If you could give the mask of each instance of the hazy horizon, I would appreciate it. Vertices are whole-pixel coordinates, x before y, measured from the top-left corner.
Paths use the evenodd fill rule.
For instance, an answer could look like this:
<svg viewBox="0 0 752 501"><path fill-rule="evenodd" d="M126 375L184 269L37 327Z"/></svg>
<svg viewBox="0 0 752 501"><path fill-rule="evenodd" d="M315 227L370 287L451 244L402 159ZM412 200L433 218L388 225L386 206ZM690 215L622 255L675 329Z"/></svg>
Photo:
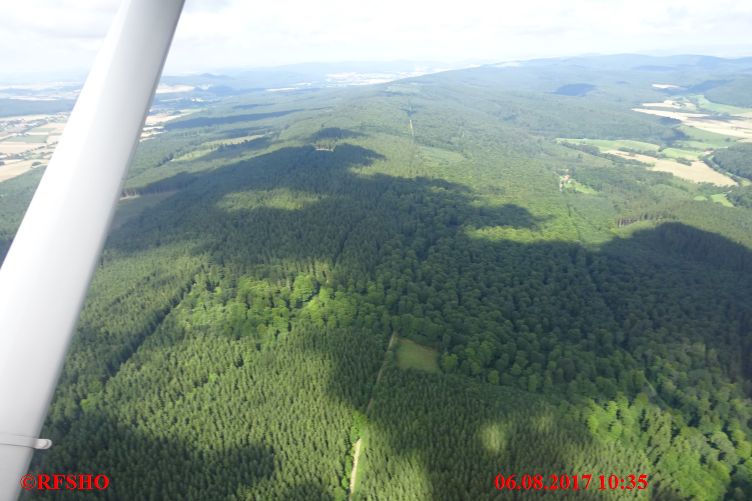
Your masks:
<svg viewBox="0 0 752 501"><path fill-rule="evenodd" d="M397 66L411 65L416 69L429 70L420 74L425 74L490 65L518 62L522 63L527 62L560 59L631 56L654 58L675 57L712 57L730 60L752 58L752 51L736 56L720 56L713 54L698 52L632 53L583 53L558 56L492 60L444 61L432 61L401 59L385 60L304 61L277 65L242 66L185 71L164 72L162 77L188 77L206 75L221 77L232 77L248 72L262 71L271 72L306 67L338 67L374 65L371 69L360 68L361 71L396 71ZM9 86L24 86L58 84L82 84L88 73L88 68L72 70L27 72L10 75L0 73L0 85Z"/></svg>
<svg viewBox="0 0 752 501"><path fill-rule="evenodd" d="M215 73L235 69L255 69L310 63L429 61L453 65L486 63L591 54L698 54L732 58L752 55L747 32L752 22L752 4L724 0L710 5L704 2L670 0L665 2L578 0L564 4L547 0L534 0L523 5L500 5L482 0L470 0L461 6L418 2L407 4L389 0L370 10L339 0L326 0L315 5L293 2L253 5L237 0L188 0L164 72L168 75ZM0 55L4 62L0 81L15 81L46 76L85 76L119 4L119 0L29 0L7 4L0 22Z"/></svg>

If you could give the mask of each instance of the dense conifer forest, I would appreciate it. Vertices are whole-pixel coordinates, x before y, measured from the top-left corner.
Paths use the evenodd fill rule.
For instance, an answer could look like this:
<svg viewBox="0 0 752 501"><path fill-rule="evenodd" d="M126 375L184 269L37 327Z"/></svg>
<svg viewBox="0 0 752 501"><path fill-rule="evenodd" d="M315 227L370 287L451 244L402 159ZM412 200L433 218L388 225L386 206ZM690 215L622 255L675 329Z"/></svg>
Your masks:
<svg viewBox="0 0 752 501"><path fill-rule="evenodd" d="M627 139L669 148L690 139L677 121L631 111L642 102L668 98L650 83L670 80L688 89L715 76L701 61L677 61L682 70L640 71L640 62L617 57L531 63L518 68L486 66L367 87L229 97L218 104L169 123L164 134L141 143L44 430L56 446L35 456L36 472L102 472L112 480L105 497L113 499L447 500L555 497L565 499L749 499L752 495L752 274L752 208L742 202L731 208L709 200L724 189L649 170L645 164L556 138ZM493 481L499 475L648 475L646 490L498 491ZM40 174L36 172L0 184L0 256L7 249ZM716 150L717 167L741 180L750 176L747 146ZM557 93L557 88L588 84L586 93Z"/></svg>

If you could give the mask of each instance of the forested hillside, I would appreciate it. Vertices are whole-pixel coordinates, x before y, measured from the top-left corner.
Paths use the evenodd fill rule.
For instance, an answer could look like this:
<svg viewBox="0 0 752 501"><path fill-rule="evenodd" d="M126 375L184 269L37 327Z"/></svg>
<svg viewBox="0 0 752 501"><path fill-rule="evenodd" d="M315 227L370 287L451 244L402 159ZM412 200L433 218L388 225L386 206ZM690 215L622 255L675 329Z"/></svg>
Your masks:
<svg viewBox="0 0 752 501"><path fill-rule="evenodd" d="M677 121L631 111L642 101L666 97L640 62L616 58L609 63L540 62L519 68L483 67L368 87L227 98L215 107L169 123L166 133L142 143L125 185L123 200L99 267L44 432L56 446L35 456L34 469L41 472L102 472L110 477L109 499L275 499L450 500L556 496L562 499L749 499L752 495L752 366L752 208L708 202L721 188L696 184L593 147L556 141L560 137L644 141L666 148L687 135ZM558 492L496 490L497 474L534 475L648 475L646 490L598 489ZM0 185L0 253L6 248L39 176L36 172ZM665 71L687 88L710 77L710 70L680 60L681 72ZM591 84L585 93L555 92L564 85ZM714 157L725 166L740 149ZM606 64L599 74L587 64Z"/></svg>

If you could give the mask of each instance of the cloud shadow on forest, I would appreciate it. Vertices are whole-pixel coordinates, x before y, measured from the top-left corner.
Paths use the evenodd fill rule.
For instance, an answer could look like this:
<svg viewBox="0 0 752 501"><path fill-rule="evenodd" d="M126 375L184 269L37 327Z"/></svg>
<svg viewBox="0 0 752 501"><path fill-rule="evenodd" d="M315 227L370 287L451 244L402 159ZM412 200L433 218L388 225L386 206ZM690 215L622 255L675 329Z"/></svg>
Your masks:
<svg viewBox="0 0 752 501"><path fill-rule="evenodd" d="M93 410L82 414L73 422L64 443L64 458L75 458L76 472L107 475L111 483L105 492L107 499L133 499L135 492L148 499L226 499L236 494L239 487L251 487L256 483L273 475L275 451L269 445L251 444L219 450L204 449L185 439L177 438L167 429L147 431L134 423L126 425L100 410ZM127 472L114 469L107 459L113 453L130 459L120 463L128 466ZM37 468L46 455L57 451L53 450L36 452L31 469ZM42 473L74 473L70 471L52 472L46 470ZM25 495L31 499L37 496Z"/></svg>
<svg viewBox="0 0 752 501"><path fill-rule="evenodd" d="M752 269L752 257L749 250L722 237L678 223L665 224L657 228L639 231L627 239L616 238L595 251L568 242L540 242L529 244L507 241L488 241L468 238L460 229L467 226L507 226L537 230L542 220L520 206L482 207L473 204L474 194L465 186L441 180L424 178L408 179L379 174L364 176L352 172L352 168L369 166L385 158L373 150L342 143L332 151L317 151L312 147L284 148L207 172L180 174L146 187L144 193L179 189L177 194L130 221L110 237L109 246L123 253L138 252L154 246L184 242L187 252L212 255L217 262L237 270L248 270L264 263L259 255L273 248L272 261L332 261L335 282L357 281L362 274L374 280L374 265L384 242L396 237L414 249L418 263L428 260L441 241L452 239L452 249L464 249L474 265L488 259L516 263L518 279L525 280L524 270L546 264L533 256L556 256L559 262L592 261L599 257L617 270L632 269L637 277L648 277L669 287L724 287L723 292L729 294L751 290L748 282L739 272ZM273 190L282 188L316 195L320 200L295 211L264 207L229 212L219 206L224 196L246 190ZM406 442L399 418L394 416L374 419L369 425L381 428L383 436L391 436L389 448L396 451ZM599 296L615 323L624 322L628 313L617 297ZM364 403L340 392L333 384L330 396L364 412ZM715 266L723 275L717 280L691 277L694 269ZM442 499L441 477L428 471L432 499ZM361 253L347 253L348 242L364 238L373 233L378 240L364 242ZM429 449L403 450L405 456L417 455L426 465L432 462ZM330 353L334 370L330 379L350 377ZM701 318L701 304L682 305L692 321L703 321L692 313L694 305ZM583 330L596 329L584 313L580 323ZM557 459L566 464L569 451L561 451ZM582 397L607 399L609 395L581 394ZM748 357L749 345L740 348L740 357ZM573 303L587 300L585 296L566 299ZM619 348L631 353L632 348L626 341ZM328 224L321 224L326 217L339 217ZM587 499L600 499L596 491ZM547 437L531 437L531 443ZM387 337L380 340L386 350ZM466 466L480 469L481 463ZM441 290L441 278L434 285ZM721 348L725 340L716 340ZM471 437L475 430L466 430Z"/></svg>

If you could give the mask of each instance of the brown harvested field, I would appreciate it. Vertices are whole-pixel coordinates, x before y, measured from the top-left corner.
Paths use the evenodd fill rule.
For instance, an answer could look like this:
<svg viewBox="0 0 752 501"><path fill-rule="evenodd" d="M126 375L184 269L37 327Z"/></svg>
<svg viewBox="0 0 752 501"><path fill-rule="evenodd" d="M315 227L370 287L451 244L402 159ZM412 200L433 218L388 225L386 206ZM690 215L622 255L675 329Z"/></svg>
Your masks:
<svg viewBox="0 0 752 501"><path fill-rule="evenodd" d="M162 112L148 115L145 121L140 140L142 142L150 139L164 132L164 124L169 121L175 119L194 113L196 110L180 110L176 112Z"/></svg>
<svg viewBox="0 0 752 501"><path fill-rule="evenodd" d="M709 115L696 113L689 113L674 111L640 108L633 108L633 111L680 120L686 125L702 130L715 133L747 140L752 139L752 118L746 115L737 115L734 119L726 120L719 120Z"/></svg>
<svg viewBox="0 0 752 501"><path fill-rule="evenodd" d="M145 126L150 126L159 125L171 120L176 119L190 114L199 110L181 110L178 112L173 112L165 113L167 112L157 113L147 116L145 123Z"/></svg>
<svg viewBox="0 0 752 501"><path fill-rule="evenodd" d="M730 186L737 185L735 181L727 176L712 169L702 161L694 161L689 165L685 165L670 159L661 159L639 154L633 154L617 150L608 150L607 153L619 156L623 158L639 161L651 165L650 170L670 173L677 177L698 183L711 183L720 186Z"/></svg>
<svg viewBox="0 0 752 501"><path fill-rule="evenodd" d="M23 160L10 163L0 166L0 183L7 180L21 175L32 169L33 160Z"/></svg>
<svg viewBox="0 0 752 501"><path fill-rule="evenodd" d="M684 110L697 111L697 106L693 103L686 101L679 101L668 99L661 102L653 102L643 103L642 106L649 108L663 108L680 110Z"/></svg>
<svg viewBox="0 0 752 501"><path fill-rule="evenodd" d="M16 142L9 140L5 140L0 142L0 153L8 155L14 155L26 152L32 150L37 149L45 143L20 142Z"/></svg>
<svg viewBox="0 0 752 501"><path fill-rule="evenodd" d="M675 111L660 110L639 108L633 108L633 111L675 119L682 121L685 121L694 118L707 118L708 115L701 113L691 113ZM649 104L654 104L652 103L646 103Z"/></svg>
<svg viewBox="0 0 752 501"><path fill-rule="evenodd" d="M716 120L689 120L683 123L687 125L706 131L729 136L741 139L748 140L752 139L752 120L748 119L741 119L737 120L730 120L726 121Z"/></svg>

